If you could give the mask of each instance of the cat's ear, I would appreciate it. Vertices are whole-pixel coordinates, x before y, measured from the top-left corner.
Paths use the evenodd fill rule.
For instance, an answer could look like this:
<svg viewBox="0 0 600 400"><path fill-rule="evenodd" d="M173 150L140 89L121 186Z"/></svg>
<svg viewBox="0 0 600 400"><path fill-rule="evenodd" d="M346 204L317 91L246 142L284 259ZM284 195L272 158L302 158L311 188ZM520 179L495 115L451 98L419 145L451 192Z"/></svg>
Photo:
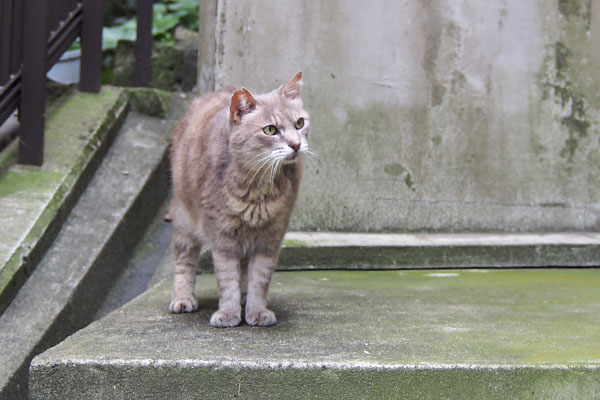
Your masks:
<svg viewBox="0 0 600 400"><path fill-rule="evenodd" d="M284 96L289 98L294 99L300 96L300 87L302 84L302 79L303 73L300 69L294 76L291 80L280 88L281 92Z"/></svg>
<svg viewBox="0 0 600 400"><path fill-rule="evenodd" d="M246 88L242 88L236 91L232 96L230 107L230 113L231 119L237 123L241 122L242 117L247 114L251 112L255 109L257 104L256 100Z"/></svg>

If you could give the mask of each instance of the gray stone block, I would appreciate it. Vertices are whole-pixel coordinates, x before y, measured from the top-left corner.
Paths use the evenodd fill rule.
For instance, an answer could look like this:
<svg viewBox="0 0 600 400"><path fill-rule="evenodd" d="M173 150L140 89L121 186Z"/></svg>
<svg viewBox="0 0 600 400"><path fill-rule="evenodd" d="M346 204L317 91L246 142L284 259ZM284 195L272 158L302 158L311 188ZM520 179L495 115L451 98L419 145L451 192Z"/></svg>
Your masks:
<svg viewBox="0 0 600 400"><path fill-rule="evenodd" d="M200 275L197 288L200 312L176 315L168 313L171 285L165 282L35 358L31 365L31 398L142 399L219 399L235 397L285 399L290 398L453 398L498 399L593 398L600 392L600 352L597 339L600 322L600 276L595 269L494 270L489 269L441 271L339 271L277 272L271 280L270 307L278 314L278 324L270 328L241 327L228 329L211 328L207 321L218 305L214 275Z"/></svg>

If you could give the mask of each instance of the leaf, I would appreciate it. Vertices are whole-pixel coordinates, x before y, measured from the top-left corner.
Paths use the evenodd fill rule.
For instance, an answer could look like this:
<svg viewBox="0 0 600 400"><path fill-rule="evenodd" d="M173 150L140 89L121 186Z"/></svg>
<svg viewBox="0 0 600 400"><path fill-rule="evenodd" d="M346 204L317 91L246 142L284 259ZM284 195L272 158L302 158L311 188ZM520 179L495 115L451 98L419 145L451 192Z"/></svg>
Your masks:
<svg viewBox="0 0 600 400"><path fill-rule="evenodd" d="M163 3L155 3L153 6L153 22L152 33L154 40L171 43L173 40L171 32L177 25L183 24L189 29L197 30L198 26L198 18L199 0L174 0L174 1ZM116 48L118 40L136 40L137 19L134 17L127 20L121 18L115 21L122 22L111 27L103 27L103 50L112 49Z"/></svg>
<svg viewBox="0 0 600 400"><path fill-rule="evenodd" d="M103 27L103 50L112 49L116 48L118 40L136 40L136 32L137 22L134 18L125 22L124 24L111 27Z"/></svg>

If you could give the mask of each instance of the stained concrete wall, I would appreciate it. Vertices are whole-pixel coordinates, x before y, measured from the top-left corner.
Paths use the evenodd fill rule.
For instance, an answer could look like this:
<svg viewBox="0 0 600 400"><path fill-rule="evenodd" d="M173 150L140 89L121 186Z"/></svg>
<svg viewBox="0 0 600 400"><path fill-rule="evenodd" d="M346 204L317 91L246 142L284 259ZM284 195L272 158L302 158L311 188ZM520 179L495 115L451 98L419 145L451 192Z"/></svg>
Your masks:
<svg viewBox="0 0 600 400"><path fill-rule="evenodd" d="M552 231L600 229L600 149L598 145L600 104L600 0L413 1L409 0L350 1L346 0L269 1L214 0L201 2L200 89L203 93L226 84L243 85L257 92L274 89L301 68L305 73L303 97L311 115L313 148L321 157L309 166L292 223L294 229L381 231Z"/></svg>

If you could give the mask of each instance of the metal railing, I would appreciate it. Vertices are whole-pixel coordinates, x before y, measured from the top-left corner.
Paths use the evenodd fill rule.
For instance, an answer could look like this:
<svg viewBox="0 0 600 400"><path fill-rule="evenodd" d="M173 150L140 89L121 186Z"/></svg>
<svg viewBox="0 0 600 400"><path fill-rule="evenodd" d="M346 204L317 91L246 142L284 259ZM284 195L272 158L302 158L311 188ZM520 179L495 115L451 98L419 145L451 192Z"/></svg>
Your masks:
<svg viewBox="0 0 600 400"><path fill-rule="evenodd" d="M79 90L86 92L99 92L101 79L102 45L102 31L104 0L0 0L0 126L15 110L19 110L20 127L19 138L19 163L38 165L43 164L45 108L45 86L46 74L78 36L81 40L81 54ZM139 15L138 32L138 46L136 70L143 72L137 75L139 85L147 85L149 81L151 42L152 0L138 0Z"/></svg>

